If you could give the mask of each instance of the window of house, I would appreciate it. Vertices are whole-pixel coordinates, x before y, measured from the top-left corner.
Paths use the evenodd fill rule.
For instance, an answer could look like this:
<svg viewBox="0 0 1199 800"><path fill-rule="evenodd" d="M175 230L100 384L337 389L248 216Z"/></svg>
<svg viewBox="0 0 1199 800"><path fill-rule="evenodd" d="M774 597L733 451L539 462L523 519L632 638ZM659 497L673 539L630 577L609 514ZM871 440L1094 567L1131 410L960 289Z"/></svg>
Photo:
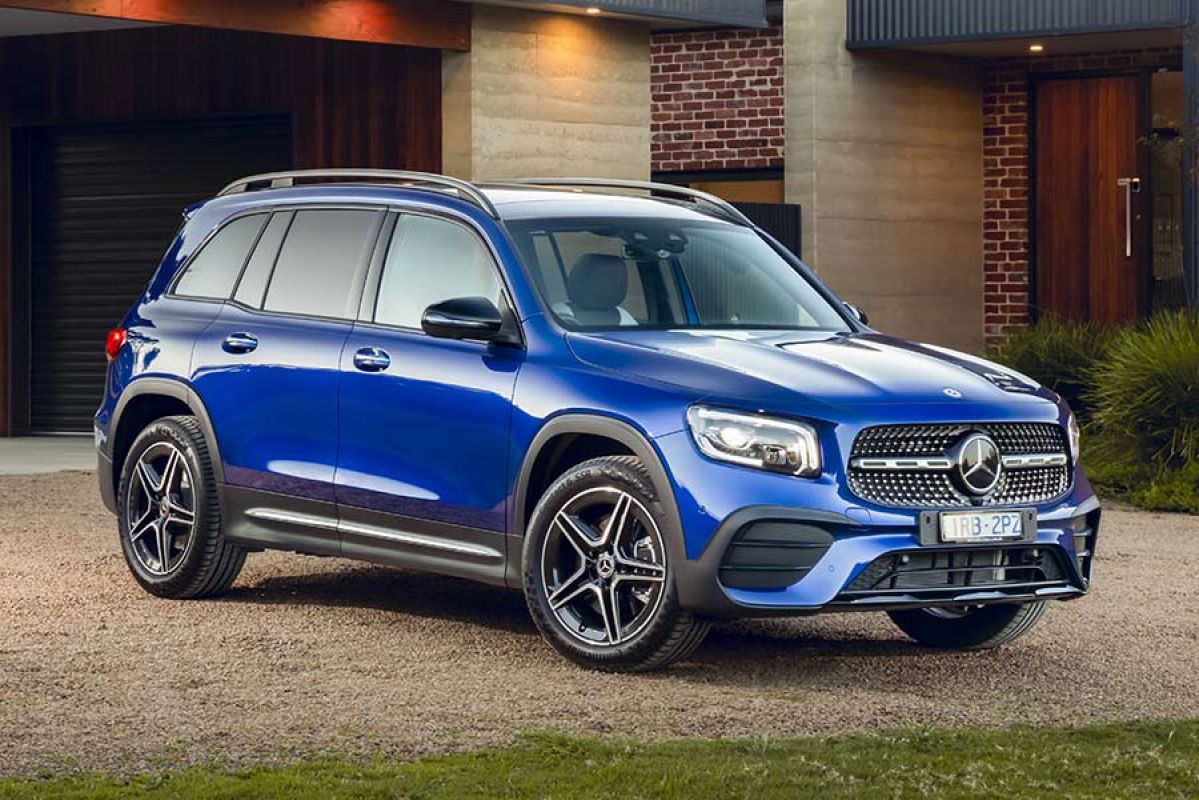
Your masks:
<svg viewBox="0 0 1199 800"><path fill-rule="evenodd" d="M323 317L351 318L355 315L357 300L353 289L373 245L381 214L374 211L343 209L297 211L288 231L272 273L263 306L266 310Z"/></svg>
<svg viewBox="0 0 1199 800"><path fill-rule="evenodd" d="M500 307L502 294L501 285L492 256L477 235L460 224L434 217L405 214L397 225L387 253L377 297L374 319L378 323L416 329L421 328L421 319L428 306L453 298L478 296L489 299Z"/></svg>
<svg viewBox="0 0 1199 800"><path fill-rule="evenodd" d="M236 219L223 227L206 243L196 257L190 263L175 285L174 294L182 297L212 299L225 299L229 297L266 218L266 214L255 214Z"/></svg>

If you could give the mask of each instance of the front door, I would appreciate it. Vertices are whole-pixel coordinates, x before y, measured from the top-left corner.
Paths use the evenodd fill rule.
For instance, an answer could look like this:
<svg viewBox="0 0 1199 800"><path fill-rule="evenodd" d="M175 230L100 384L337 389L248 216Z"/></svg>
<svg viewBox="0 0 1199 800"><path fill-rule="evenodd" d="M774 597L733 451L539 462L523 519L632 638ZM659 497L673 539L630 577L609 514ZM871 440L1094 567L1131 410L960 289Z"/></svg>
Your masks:
<svg viewBox="0 0 1199 800"><path fill-rule="evenodd" d="M513 388L525 351L512 347L434 338L421 331L421 318L427 306L455 297L486 297L502 307L504 300L498 268L483 240L464 224L440 216L406 213L399 217L384 256L372 270L361 315L342 353L339 412L340 430L336 493L342 524L342 551L345 556L405 564L500 583L503 579L509 471L508 457Z"/></svg>
<svg viewBox="0 0 1199 800"><path fill-rule="evenodd" d="M1117 323L1138 318L1145 304L1145 267L1150 245L1143 206L1149 194L1139 167L1142 80L1132 75L1094 78L1041 80L1035 87L1035 135L1035 297L1039 313L1072 320Z"/></svg>

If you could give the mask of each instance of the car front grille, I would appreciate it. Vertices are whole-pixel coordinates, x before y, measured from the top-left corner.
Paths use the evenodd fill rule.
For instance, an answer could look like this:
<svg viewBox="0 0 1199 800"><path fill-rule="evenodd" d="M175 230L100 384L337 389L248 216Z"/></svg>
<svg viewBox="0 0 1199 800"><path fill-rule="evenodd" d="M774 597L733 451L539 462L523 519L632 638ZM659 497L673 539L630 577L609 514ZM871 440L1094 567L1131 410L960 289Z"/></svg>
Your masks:
<svg viewBox="0 0 1199 800"><path fill-rule="evenodd" d="M848 479L850 492L867 501L892 508L930 508L1040 504L1065 494L1070 489L1071 475L1065 433L1061 426L1050 423L988 423L975 424L888 425L865 429L856 438L851 455ZM949 453L961 440L974 433L986 434L994 442L1006 463L994 488L983 496L975 496L961 488Z"/></svg>
<svg viewBox="0 0 1199 800"><path fill-rule="evenodd" d="M1029 593L1041 589L1067 585L1068 577L1061 560L1062 556L1058 548L1043 546L1024 546L1020 547L913 551L888 554L873 561L837 596L840 603L910 596L930 600L963 595L969 592L999 591Z"/></svg>

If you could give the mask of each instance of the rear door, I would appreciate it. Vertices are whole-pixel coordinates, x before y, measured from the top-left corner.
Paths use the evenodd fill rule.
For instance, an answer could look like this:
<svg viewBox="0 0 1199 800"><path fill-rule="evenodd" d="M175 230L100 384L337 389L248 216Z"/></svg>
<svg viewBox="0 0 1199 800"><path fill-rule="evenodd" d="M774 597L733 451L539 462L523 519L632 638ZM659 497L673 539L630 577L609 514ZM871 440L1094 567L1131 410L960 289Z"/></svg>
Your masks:
<svg viewBox="0 0 1199 800"><path fill-rule="evenodd" d="M219 446L234 517L243 512L268 531L255 530L256 538L284 545L284 538L307 518L312 534L326 540L325 552L338 552L333 486L337 447L339 361L360 299L367 263L384 216L379 210L356 208L323 208L276 212L265 228L232 298L198 343L193 356L193 383L209 413Z"/></svg>
<svg viewBox="0 0 1199 800"><path fill-rule="evenodd" d="M389 237L380 243L361 316L341 356L340 442L336 488L342 527L342 549L345 556L413 564L440 572L502 583L508 485L508 448L512 393L525 351L509 346L434 338L421 331L421 318L428 305L456 297L483 296L504 307L506 300L499 269L487 244L471 227L446 217L408 213L399 216Z"/></svg>

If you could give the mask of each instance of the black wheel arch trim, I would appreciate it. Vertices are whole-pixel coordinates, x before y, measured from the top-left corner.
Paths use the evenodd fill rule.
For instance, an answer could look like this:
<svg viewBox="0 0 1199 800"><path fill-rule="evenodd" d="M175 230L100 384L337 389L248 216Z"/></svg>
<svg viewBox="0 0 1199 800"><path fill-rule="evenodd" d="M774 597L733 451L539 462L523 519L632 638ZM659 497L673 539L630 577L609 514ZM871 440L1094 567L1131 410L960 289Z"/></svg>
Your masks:
<svg viewBox="0 0 1199 800"><path fill-rule="evenodd" d="M223 466L215 431L203 401L190 385L180 380L160 377L134 378L125 388L115 408L109 426L109 434L100 450L101 462L110 465L110 481L115 488L120 476L116 473L117 466L111 449L125 411L134 399L146 396L163 396L178 400L188 407L199 423L207 442L211 457L214 475L218 486L225 484Z"/></svg>
<svg viewBox="0 0 1199 800"><path fill-rule="evenodd" d="M565 413L548 419L537 432L526 451L518 472L514 496L515 506L513 512L514 527L510 532L507 554L507 578L510 586L518 587L522 586L522 545L528 521L525 511L533 468L545 447L555 438L562 435L591 435L609 438L628 448L643 464L649 473L665 515L663 534L671 550L670 557L678 564L686 559L681 519L679 515L672 482L656 449L646 435L629 423L612 417L586 413Z"/></svg>

